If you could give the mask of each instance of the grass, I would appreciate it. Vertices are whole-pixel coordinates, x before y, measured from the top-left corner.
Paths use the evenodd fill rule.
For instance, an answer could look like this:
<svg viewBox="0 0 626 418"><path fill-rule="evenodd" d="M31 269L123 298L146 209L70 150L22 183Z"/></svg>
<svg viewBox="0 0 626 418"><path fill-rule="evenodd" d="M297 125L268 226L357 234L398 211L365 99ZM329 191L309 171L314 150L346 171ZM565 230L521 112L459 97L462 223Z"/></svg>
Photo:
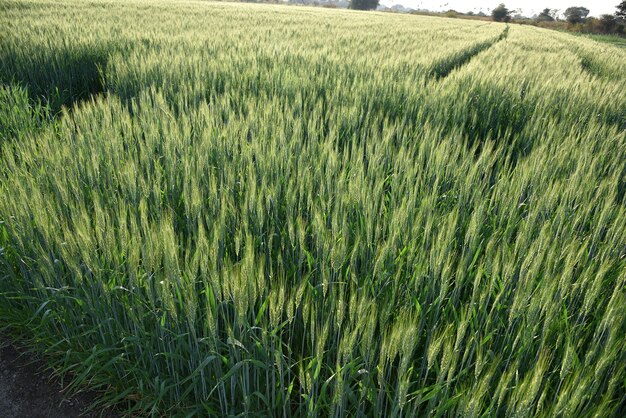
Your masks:
<svg viewBox="0 0 626 418"><path fill-rule="evenodd" d="M114 404L127 415L180 416L621 416L626 408L626 99L625 51L584 38L528 27L426 17L261 5L197 2L0 0L0 323L49 359L51 368L66 377L69 390L94 389L103 393L96 408Z"/></svg>
<svg viewBox="0 0 626 418"><path fill-rule="evenodd" d="M576 35L589 38L599 42L607 43L612 45L622 47L626 47L626 37L622 36L614 35L592 34L583 34L573 33Z"/></svg>

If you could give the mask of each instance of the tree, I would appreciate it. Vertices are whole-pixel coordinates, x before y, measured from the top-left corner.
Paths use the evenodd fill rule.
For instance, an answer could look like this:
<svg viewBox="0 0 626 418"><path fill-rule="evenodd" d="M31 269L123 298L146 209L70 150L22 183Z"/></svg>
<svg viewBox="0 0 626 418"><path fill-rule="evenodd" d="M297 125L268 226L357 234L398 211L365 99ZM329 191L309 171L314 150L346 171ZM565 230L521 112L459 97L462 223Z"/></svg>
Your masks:
<svg viewBox="0 0 626 418"><path fill-rule="evenodd" d="M526 19L528 18L523 15L523 12L521 8L519 8L509 12L512 14L512 18L520 20Z"/></svg>
<svg viewBox="0 0 626 418"><path fill-rule="evenodd" d="M570 7L565 10L564 14L568 23L572 24L583 23L589 14L589 9L582 7Z"/></svg>
<svg viewBox="0 0 626 418"><path fill-rule="evenodd" d="M550 12L550 16L556 21L560 20L560 10L558 9L551 9Z"/></svg>
<svg viewBox="0 0 626 418"><path fill-rule="evenodd" d="M605 14L601 16L599 21L599 25L601 32L607 34L613 33L617 30L618 23L615 16L609 14Z"/></svg>
<svg viewBox="0 0 626 418"><path fill-rule="evenodd" d="M626 20L626 0L625 0L620 3L620 4L616 6L617 10L615 14L615 16L623 20Z"/></svg>
<svg viewBox="0 0 626 418"><path fill-rule="evenodd" d="M536 20L540 22L550 22L555 20L553 16L551 15L551 11L549 8L545 8L537 17Z"/></svg>
<svg viewBox="0 0 626 418"><path fill-rule="evenodd" d="M360 10L371 10L376 9L379 3L379 0L351 0L350 3L350 7L351 9Z"/></svg>
<svg viewBox="0 0 626 418"><path fill-rule="evenodd" d="M511 11L507 9L505 5L501 4L492 10L492 19L497 22L508 22L510 21L510 17Z"/></svg>

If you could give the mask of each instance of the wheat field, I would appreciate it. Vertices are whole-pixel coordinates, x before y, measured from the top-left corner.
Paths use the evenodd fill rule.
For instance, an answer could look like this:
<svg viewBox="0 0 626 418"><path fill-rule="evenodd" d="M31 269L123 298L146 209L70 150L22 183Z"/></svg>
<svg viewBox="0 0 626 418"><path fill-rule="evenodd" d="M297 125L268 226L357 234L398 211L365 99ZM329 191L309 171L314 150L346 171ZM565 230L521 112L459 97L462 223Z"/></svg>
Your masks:
<svg viewBox="0 0 626 418"><path fill-rule="evenodd" d="M271 5L178 1L0 0L0 327L45 357L70 391L89 389L100 392L94 410L113 405L127 416L249 416L618 417L626 415L626 49L539 28L455 19Z"/></svg>

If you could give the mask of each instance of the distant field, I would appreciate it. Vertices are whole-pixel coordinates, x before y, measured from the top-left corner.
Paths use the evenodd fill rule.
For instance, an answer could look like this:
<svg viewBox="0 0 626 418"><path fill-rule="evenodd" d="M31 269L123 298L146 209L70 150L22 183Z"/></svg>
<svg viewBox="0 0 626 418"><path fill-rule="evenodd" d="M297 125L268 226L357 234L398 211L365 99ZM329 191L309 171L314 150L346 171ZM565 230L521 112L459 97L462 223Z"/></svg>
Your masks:
<svg viewBox="0 0 626 418"><path fill-rule="evenodd" d="M626 37L621 36L601 35L584 35L582 36L587 36L594 40L611 44L622 47L622 48L626 48Z"/></svg>
<svg viewBox="0 0 626 418"><path fill-rule="evenodd" d="M282 6L176 1L28 1L0 0L0 326L47 357L57 373L66 373L70 390L89 388L102 391L102 405L116 404L126 415L179 416L496 416L621 417L626 409L626 50L585 38L536 28L466 20Z"/></svg>

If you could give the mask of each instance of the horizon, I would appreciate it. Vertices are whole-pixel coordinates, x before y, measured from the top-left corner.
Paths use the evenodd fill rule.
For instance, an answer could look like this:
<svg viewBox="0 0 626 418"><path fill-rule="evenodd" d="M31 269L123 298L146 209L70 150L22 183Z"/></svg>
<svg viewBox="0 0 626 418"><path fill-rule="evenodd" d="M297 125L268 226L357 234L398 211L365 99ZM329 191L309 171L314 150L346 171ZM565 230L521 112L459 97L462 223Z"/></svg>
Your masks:
<svg viewBox="0 0 626 418"><path fill-rule="evenodd" d="M590 10L590 16L599 16L603 14L614 14L619 0L601 0L595 1L559 0L537 1L539 0L522 1L518 0L509 2L505 1L482 1L478 0L469 2L457 0L381 0L380 4L387 7L398 5L413 9L425 9L435 12L446 11L452 9L464 13L471 11L475 13L484 12L482 13L489 14L493 8L497 7L500 3L504 3L508 9L515 11L520 10L522 15L530 17L541 12L544 8L557 9L562 13L569 7L585 7Z"/></svg>

